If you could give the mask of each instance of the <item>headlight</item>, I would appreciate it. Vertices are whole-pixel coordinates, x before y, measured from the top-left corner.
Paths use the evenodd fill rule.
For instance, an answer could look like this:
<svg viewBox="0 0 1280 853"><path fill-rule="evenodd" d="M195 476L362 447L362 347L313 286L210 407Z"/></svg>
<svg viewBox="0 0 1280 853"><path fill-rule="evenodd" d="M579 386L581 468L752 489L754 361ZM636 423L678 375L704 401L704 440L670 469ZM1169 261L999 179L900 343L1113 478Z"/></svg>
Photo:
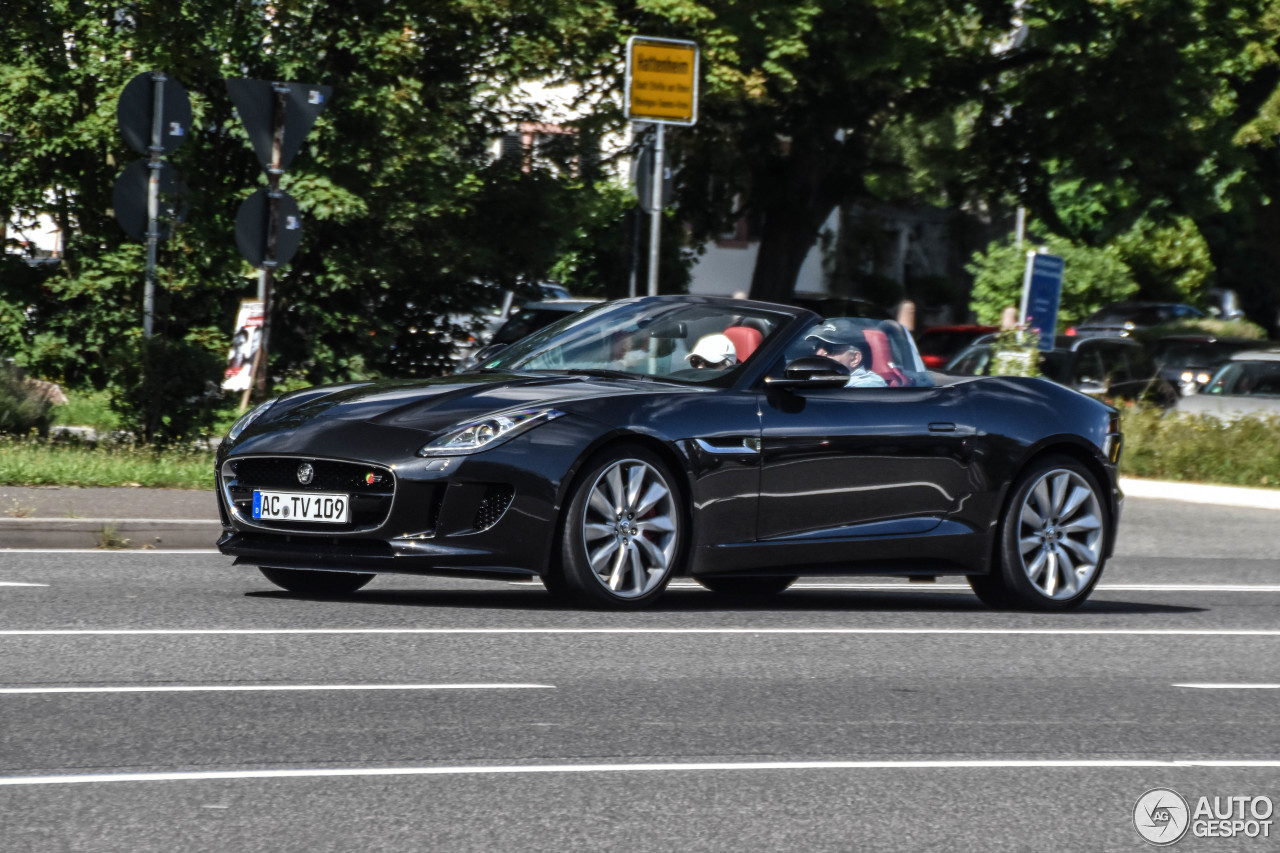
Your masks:
<svg viewBox="0 0 1280 853"><path fill-rule="evenodd" d="M471 454L496 446L538 425L563 416L565 412L549 409L532 409L496 414L457 425L419 449L418 456L450 456Z"/></svg>
<svg viewBox="0 0 1280 853"><path fill-rule="evenodd" d="M232 426L228 433L227 438L228 441L235 441L244 430L277 402L279 398L273 398L248 411L237 420Z"/></svg>
<svg viewBox="0 0 1280 853"><path fill-rule="evenodd" d="M1184 384L1191 382L1194 379L1192 371L1185 371L1180 374L1180 381Z"/></svg>
<svg viewBox="0 0 1280 853"><path fill-rule="evenodd" d="M1211 375L1207 373L1200 373L1195 377L1197 382L1200 384L1205 384L1211 379Z"/></svg>

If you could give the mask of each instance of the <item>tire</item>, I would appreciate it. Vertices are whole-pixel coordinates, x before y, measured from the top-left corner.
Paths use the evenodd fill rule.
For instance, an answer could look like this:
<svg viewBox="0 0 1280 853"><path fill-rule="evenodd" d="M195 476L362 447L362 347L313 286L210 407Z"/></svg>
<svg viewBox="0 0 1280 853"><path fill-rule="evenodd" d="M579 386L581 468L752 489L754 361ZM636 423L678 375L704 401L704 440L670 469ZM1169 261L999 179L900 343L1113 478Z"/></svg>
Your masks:
<svg viewBox="0 0 1280 853"><path fill-rule="evenodd" d="M636 609L652 604L682 567L687 536L683 500L676 481L666 464L654 453L638 446L624 445L606 449L589 460L573 483L558 538L556 575L545 585L555 594L561 586L576 603L597 608Z"/></svg>
<svg viewBox="0 0 1280 853"><path fill-rule="evenodd" d="M374 578L374 574L343 572L319 571L260 567L260 571L270 582L292 593L325 596L336 596L350 594L364 586Z"/></svg>
<svg viewBox="0 0 1280 853"><path fill-rule="evenodd" d="M1013 489L1000 524L997 547L998 565L991 576L969 578L970 585L983 601L998 607L1056 611L1074 609L1086 600L1101 577L1105 564L1104 552L1110 522L1099 483L1089 470L1070 457L1050 456L1036 462L1021 475Z"/></svg>
<svg viewBox="0 0 1280 853"><path fill-rule="evenodd" d="M763 576L755 577L745 576L743 577L718 577L696 578L697 582L707 589L720 594L739 596L767 596L781 593L797 580L797 576Z"/></svg>

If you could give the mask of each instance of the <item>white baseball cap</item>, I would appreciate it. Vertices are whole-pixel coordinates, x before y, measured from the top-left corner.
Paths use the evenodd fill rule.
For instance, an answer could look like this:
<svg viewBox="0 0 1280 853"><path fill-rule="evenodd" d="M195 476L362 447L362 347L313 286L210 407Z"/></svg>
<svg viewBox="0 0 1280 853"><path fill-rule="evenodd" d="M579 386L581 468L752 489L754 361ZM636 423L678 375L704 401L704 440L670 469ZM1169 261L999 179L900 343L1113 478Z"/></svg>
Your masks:
<svg viewBox="0 0 1280 853"><path fill-rule="evenodd" d="M720 364L727 360L729 364L736 364L737 360L736 348L731 340L723 334L709 334L700 339L693 350L685 359L692 359L695 355L712 364Z"/></svg>

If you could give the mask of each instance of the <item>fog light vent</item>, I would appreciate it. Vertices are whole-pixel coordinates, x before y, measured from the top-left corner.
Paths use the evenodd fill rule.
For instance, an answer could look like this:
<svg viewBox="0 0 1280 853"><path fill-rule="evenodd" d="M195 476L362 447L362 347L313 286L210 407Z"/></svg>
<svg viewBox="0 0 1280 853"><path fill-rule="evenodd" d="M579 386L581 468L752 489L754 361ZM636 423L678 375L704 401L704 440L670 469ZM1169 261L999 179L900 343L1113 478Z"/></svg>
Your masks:
<svg viewBox="0 0 1280 853"><path fill-rule="evenodd" d="M514 498L514 487L505 485L491 485L486 491L477 508L473 526L476 531L486 530L498 522Z"/></svg>

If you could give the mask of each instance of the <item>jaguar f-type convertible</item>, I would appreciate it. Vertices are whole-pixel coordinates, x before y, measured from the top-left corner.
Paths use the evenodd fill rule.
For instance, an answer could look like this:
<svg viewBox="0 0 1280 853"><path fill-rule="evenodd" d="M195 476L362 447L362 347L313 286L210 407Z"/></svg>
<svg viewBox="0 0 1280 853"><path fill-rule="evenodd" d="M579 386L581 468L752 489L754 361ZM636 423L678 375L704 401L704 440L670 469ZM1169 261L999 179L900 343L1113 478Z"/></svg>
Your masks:
<svg viewBox="0 0 1280 853"><path fill-rule="evenodd" d="M688 576L715 592L749 596L782 592L800 575L966 576L976 595L993 606L1065 610L1087 599L1112 551L1122 500L1116 474L1122 442L1117 411L1090 396L1035 378L946 376L926 371L908 333L891 320L820 317L805 309L741 300L686 296L661 296L602 303L517 341L467 372L427 380L362 382L293 391L256 407L235 423L217 453L216 480L223 531L217 546L288 591L324 595L351 594L379 573L541 579L550 592L583 605L621 608L651 605L675 576Z"/></svg>

